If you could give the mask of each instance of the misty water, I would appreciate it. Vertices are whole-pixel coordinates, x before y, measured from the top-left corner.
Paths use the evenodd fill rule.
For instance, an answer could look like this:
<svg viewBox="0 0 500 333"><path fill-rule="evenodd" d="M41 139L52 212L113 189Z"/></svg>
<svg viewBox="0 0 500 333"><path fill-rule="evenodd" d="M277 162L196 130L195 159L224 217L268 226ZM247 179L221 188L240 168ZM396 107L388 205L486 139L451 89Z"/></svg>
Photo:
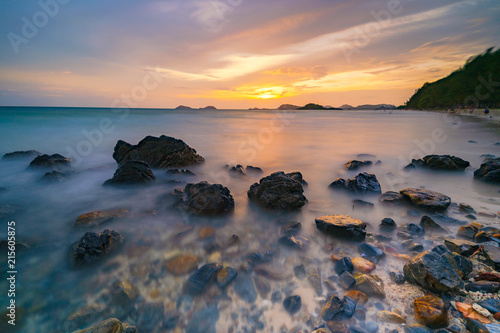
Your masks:
<svg viewBox="0 0 500 333"><path fill-rule="evenodd" d="M199 265L216 262L238 268L252 251L273 250L276 254L267 269L282 277L266 280L272 291L289 288L302 297L303 311L317 317L320 313L320 300L307 280L299 280L293 274L293 267L303 263L309 272L318 267L324 279L334 273L325 244L333 243L334 253L358 254L355 246L327 236L317 230L313 219L322 215L345 214L368 222L368 233L377 233L381 219L391 217L399 224L420 221L402 208L381 206L376 196L355 197L329 190L328 185L337 178L353 178L358 172L347 172L342 165L362 154L374 155L360 158L373 160L374 165L362 170L376 175L384 192L411 187L422 187L449 195L454 203L467 203L479 211L498 213L500 209L500 188L473 180L473 173L480 165L484 154L500 155L500 134L498 125L486 119L462 118L443 113L398 111L203 111L37 108L1 108L0 113L0 153L34 149L46 154L59 153L72 159L75 173L64 182L47 184L39 181L44 172L27 170L30 158L0 162L0 204L15 207L15 212L1 214L0 237L7 238L7 221L15 220L18 241L30 246L26 251L18 247L17 266L18 274L16 300L24 325L18 332L68 332L87 327L109 317L117 317L124 322L141 326L141 321L154 322L164 320L153 315L147 320L136 313L146 303L163 303L166 312L175 311L178 316L177 330L182 333L186 327L197 333L190 322L204 309L217 308L212 315L216 332L278 332L285 327L291 332L296 328L312 331L303 315L290 316L280 303L271 303L271 294L258 296L254 304L249 304L237 296L230 286L223 294L215 286L203 295L192 298L184 296L181 288L189 276L172 276L164 271L164 261L180 253L190 253L199 257ZM170 176L163 170L153 170L157 178L153 185L124 188L103 187L103 182L112 177L117 166L112 157L114 146L119 139L135 144L148 135L180 138L206 159L205 164L188 168L197 175L193 177ZM308 184L304 193L309 202L298 212L287 215L269 213L248 202L247 189L259 179L277 171L300 171ZM200 181L222 184L230 189L235 201L235 212L226 218L198 219L180 213L161 198L176 188ZM68 259L69 247L88 231L100 232L109 228L117 231L125 238L124 246L118 253L80 269L71 268ZM448 154L460 157L472 163L465 171L448 173L420 169L407 171L402 168L412 160L429 154ZM122 313L106 302L103 295L115 280L127 280L139 289L139 295L132 312ZM93 229L74 229L73 224L78 216L86 212L124 207L131 212L128 217L110 222ZM294 220L303 224L302 236L309 239L309 247L301 252L279 247L280 226ZM223 244L233 235L238 235L241 241L236 248L207 252L198 236L199 227L209 225L216 227L216 243ZM77 324L70 322L70 316L87 305L106 303L106 310ZM261 167L265 174L231 177L224 168L225 164ZM1 261L0 304L6 304L6 258ZM402 262L389 260L375 272L384 277L389 269L401 269ZM357 197L376 204L369 210L352 206ZM450 209L449 216L464 219ZM453 235L458 226L446 226ZM433 247L431 241L423 244L426 249ZM385 302L389 310L392 306L390 297ZM142 323L142 332L148 332L147 324ZM367 321L375 314L368 311Z"/></svg>

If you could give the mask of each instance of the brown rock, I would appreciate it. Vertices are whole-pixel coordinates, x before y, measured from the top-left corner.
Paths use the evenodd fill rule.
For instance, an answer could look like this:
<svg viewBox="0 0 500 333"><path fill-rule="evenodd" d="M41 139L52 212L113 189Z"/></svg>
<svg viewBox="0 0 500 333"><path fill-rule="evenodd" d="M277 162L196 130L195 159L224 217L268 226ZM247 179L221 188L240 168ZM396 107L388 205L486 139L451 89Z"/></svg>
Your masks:
<svg viewBox="0 0 500 333"><path fill-rule="evenodd" d="M354 290L351 290L344 294L345 297L349 297L353 299L357 302L357 304L363 305L367 302L368 298L368 296L362 292Z"/></svg>
<svg viewBox="0 0 500 333"><path fill-rule="evenodd" d="M359 291L369 296L373 296L378 297L385 298L384 284L381 278L374 274L366 274L356 273L353 275L356 281L354 286L351 289Z"/></svg>
<svg viewBox="0 0 500 333"><path fill-rule="evenodd" d="M80 215L76 220L74 224L75 227L88 226L97 226L114 219L121 218L128 214L130 212L126 209L112 209L114 210L96 211Z"/></svg>
<svg viewBox="0 0 500 333"><path fill-rule="evenodd" d="M351 259L351 261L356 271L367 274L371 273L376 267L376 265L369 261L363 258L359 257L354 257L356 258Z"/></svg>
<svg viewBox="0 0 500 333"><path fill-rule="evenodd" d="M440 328L448 326L448 322L447 309L444 301L440 298L430 295L421 297L414 300L415 314L417 320L421 323L431 328Z"/></svg>
<svg viewBox="0 0 500 333"><path fill-rule="evenodd" d="M477 281L487 281L500 282L500 274L496 273L486 272L482 272L484 273L479 274L479 276L474 279Z"/></svg>
<svg viewBox="0 0 500 333"><path fill-rule="evenodd" d="M334 321L328 321L327 320L326 325L330 330L331 332L340 333L350 333L350 332L346 324L340 322Z"/></svg>
<svg viewBox="0 0 500 333"><path fill-rule="evenodd" d="M199 232L199 239L201 240L205 240L214 237L215 233L215 229L211 227L207 226L208 227L202 227Z"/></svg>
<svg viewBox="0 0 500 333"><path fill-rule="evenodd" d="M127 324L122 324L118 319L114 318L110 318L100 323L93 325L92 327L74 332L75 333L115 333L136 332L136 328L132 326L128 326Z"/></svg>
<svg viewBox="0 0 500 333"><path fill-rule="evenodd" d="M177 275L181 275L186 274L195 270L198 268L198 258L192 255L182 255L169 260L166 265L167 269L171 274Z"/></svg>
<svg viewBox="0 0 500 333"><path fill-rule="evenodd" d="M472 305L464 303L459 302L455 302L457 310L458 310L462 315L465 319L469 319L476 320L484 324L488 324L492 322L491 320L486 317L483 316L473 309Z"/></svg>
<svg viewBox="0 0 500 333"><path fill-rule="evenodd" d="M388 311L381 311L377 313L377 317L379 321L384 322L398 324L402 324L406 323L406 319L398 314Z"/></svg>

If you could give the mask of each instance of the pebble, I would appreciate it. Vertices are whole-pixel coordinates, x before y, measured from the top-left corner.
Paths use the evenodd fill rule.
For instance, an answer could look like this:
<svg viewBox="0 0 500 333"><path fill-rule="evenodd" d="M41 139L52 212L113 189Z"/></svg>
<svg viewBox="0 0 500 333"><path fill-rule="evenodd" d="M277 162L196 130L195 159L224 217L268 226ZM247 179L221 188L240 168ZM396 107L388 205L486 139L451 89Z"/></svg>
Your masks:
<svg viewBox="0 0 500 333"><path fill-rule="evenodd" d="M288 297L283 301L283 305L286 311L293 315L293 314L297 313L300 309L302 304L301 301L301 297L297 295L293 295L293 296Z"/></svg>

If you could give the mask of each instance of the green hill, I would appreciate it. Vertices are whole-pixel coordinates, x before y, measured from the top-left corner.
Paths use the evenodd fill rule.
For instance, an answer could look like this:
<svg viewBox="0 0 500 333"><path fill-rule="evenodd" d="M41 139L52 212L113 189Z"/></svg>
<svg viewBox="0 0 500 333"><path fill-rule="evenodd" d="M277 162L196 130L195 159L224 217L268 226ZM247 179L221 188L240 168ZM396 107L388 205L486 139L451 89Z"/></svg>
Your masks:
<svg viewBox="0 0 500 333"><path fill-rule="evenodd" d="M474 105L476 107L483 107L496 108L500 107L500 50L493 51L492 47L484 53L468 59L464 66L455 71L448 76L433 83L426 83L406 102L405 107L422 109L433 108L448 108Z"/></svg>

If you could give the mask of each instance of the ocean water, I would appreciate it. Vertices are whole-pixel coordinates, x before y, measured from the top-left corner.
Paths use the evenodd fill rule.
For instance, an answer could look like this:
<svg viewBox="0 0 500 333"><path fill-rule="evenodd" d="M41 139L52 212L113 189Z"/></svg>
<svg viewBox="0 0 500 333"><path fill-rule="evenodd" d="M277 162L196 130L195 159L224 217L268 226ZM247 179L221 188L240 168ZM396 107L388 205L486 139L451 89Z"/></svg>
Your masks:
<svg viewBox="0 0 500 333"><path fill-rule="evenodd" d="M333 214L345 214L368 222L368 233L377 233L381 218L391 217L399 224L418 222L420 218L409 215L407 209L381 206L376 196L361 198L376 204L372 210L354 208L352 200L358 197L330 191L327 186L337 178L353 178L358 172L344 170L343 165L361 154L370 154L369 160L381 162L363 170L376 175L384 192L409 187L423 187L449 195L454 203L468 203L477 211L500 212L499 187L475 181L472 174L480 165L484 154L500 155L500 133L498 125L486 120L458 117L443 113L399 111L252 111L230 110L205 111L45 108L7 108L0 108L0 153L34 149L47 154L59 153L72 158L75 174L63 183L45 184L38 182L43 173L26 169L30 160L0 161L0 205L15 206L16 213L1 215L0 237L7 238L7 221L15 220L17 240L29 245L30 249L17 252L16 304L18 308L19 332L67 332L87 327L111 316L143 328L142 332L163 332L157 318L148 320L158 324L156 330L146 325L138 314L148 303L161 303L167 311L176 311L178 332L194 332L192 321L204 308L216 309L217 315L211 314L216 332L278 332L282 329L312 331L311 323L318 321L322 297L327 295L326 289L318 296L307 281L293 277L293 267L304 262L309 273L318 268L324 279L334 273L325 244L332 244L335 253L359 255L354 245L322 235L315 227L314 217ZM182 252L199 256L199 264L218 262L238 269L250 252L272 249L276 254L267 269L282 275L282 279L264 279L272 290L289 291L302 296L302 313L291 317L280 303L272 303L270 294L260 293L252 305L241 299L231 286L223 293L213 286L206 294L193 299L182 294L182 287L189 275L177 277L164 272L165 260ZM205 164L190 168L196 177L171 179L163 170L153 170L158 178L153 185L128 189L103 187L101 183L112 177L117 166L112 156L114 146L119 139L135 144L147 135L159 136L163 134L183 140L207 160ZM262 167L265 176L277 171L300 171L308 184L304 193L309 202L298 212L288 215L271 214L249 203L246 192L262 176L231 177L224 169L225 164ZM69 247L89 230L73 229L73 223L80 214L112 208L127 208L131 213L128 218L112 221L89 231L101 231L107 228L120 232L126 240L123 249L117 254L82 269L72 269L67 261ZM226 218L200 220L181 215L161 198L177 187L183 188L187 182L204 181L227 185L235 199L235 213ZM403 171L403 167L413 159L429 154L447 154L459 156L472 164L465 171L448 173L424 170ZM140 291L132 310L124 312L104 297L115 280L128 280ZM303 226L302 236L309 239L309 248L299 252L281 248L277 244L282 223L299 220ZM223 244L235 233L242 239L236 249L207 252L198 236L199 227L208 225L216 227L216 242ZM85 307L97 303L106 305L106 310L90 315L76 324L70 316ZM0 277L0 305L7 304L6 259L2 257ZM389 259L375 271L385 279L389 270L401 269L403 262ZM479 217L479 223L495 225L496 219ZM397 300L389 299L384 302L388 308L396 306ZM190 229L183 238L175 238L176 233ZM256 286L264 277L252 275ZM377 314L368 310L367 321ZM452 235L458 226L447 226ZM423 243L426 248L432 247L432 241ZM464 219L450 211L450 216Z"/></svg>

